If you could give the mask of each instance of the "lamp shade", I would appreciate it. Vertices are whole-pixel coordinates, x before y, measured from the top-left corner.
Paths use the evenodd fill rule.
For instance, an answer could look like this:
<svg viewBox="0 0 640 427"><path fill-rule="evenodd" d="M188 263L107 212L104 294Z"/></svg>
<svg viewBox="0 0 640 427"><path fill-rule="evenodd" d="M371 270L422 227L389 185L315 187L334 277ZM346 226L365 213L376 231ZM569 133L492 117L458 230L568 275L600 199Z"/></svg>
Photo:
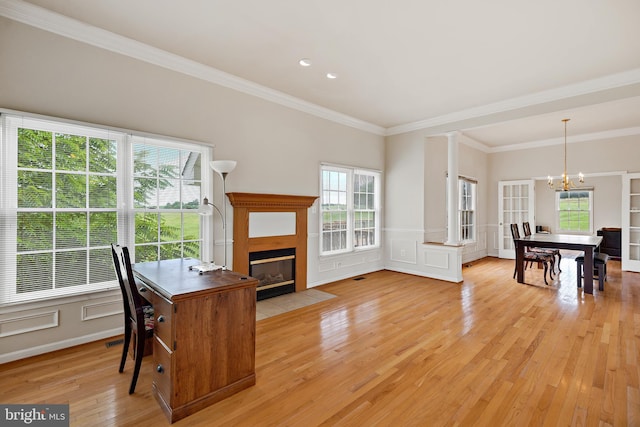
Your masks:
<svg viewBox="0 0 640 427"><path fill-rule="evenodd" d="M237 162L233 160L215 160L210 162L210 166L216 173L222 174L229 173L235 169Z"/></svg>
<svg viewBox="0 0 640 427"><path fill-rule="evenodd" d="M199 215L207 216L212 214L212 208L210 204L209 203L207 198L204 198L203 202L200 205L197 211Z"/></svg>

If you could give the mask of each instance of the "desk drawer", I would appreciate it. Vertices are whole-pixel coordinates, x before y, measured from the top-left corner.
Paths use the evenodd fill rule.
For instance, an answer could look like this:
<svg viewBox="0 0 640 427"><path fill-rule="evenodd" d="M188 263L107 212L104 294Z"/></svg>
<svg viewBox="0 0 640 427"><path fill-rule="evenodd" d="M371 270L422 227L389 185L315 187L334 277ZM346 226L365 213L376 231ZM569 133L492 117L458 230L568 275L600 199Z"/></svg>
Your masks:
<svg viewBox="0 0 640 427"><path fill-rule="evenodd" d="M144 282L137 280L136 281L136 286L140 295L145 301L143 301L144 306L145 305L153 305L153 296L155 293L152 289L147 286Z"/></svg>
<svg viewBox="0 0 640 427"><path fill-rule="evenodd" d="M164 342L164 343L168 348L173 349L172 319L173 311L173 304L157 293L153 293L154 319L154 332L157 337Z"/></svg>
<svg viewBox="0 0 640 427"><path fill-rule="evenodd" d="M153 375L153 381L161 395L167 403L172 403L171 389L172 367L172 353L168 351L158 339L158 337L154 337L153 354L154 358Z"/></svg>

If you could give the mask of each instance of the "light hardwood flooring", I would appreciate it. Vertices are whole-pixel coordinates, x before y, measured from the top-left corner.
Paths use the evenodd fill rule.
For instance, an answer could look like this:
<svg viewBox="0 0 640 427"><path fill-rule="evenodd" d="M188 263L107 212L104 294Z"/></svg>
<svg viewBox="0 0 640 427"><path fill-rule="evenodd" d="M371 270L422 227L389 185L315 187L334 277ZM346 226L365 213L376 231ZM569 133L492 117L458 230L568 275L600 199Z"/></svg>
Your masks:
<svg viewBox="0 0 640 427"><path fill-rule="evenodd" d="M256 385L178 422L176 426L434 426L458 425L501 426L567 426L571 425L640 426L640 274L621 272L619 261L609 262L609 278L604 291L588 296L576 287L575 262L563 258L563 272L550 287L543 284L541 270L527 269L525 285L512 280L513 261L488 258L463 268L464 282L456 284L387 271L365 274L363 280L344 280L316 288L337 296L300 309L257 321ZM105 340L0 366L0 403L70 403L71 426L169 425L151 394L152 358L145 357L135 395L127 395L133 362L129 360L124 374L117 373L121 346L105 347Z"/></svg>

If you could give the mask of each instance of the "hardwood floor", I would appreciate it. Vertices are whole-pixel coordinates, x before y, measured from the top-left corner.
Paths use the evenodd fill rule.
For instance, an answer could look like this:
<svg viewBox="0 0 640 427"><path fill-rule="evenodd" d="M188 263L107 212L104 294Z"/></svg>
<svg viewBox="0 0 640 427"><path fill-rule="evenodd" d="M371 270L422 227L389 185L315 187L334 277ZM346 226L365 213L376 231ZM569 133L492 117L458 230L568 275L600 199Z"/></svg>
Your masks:
<svg viewBox="0 0 640 427"><path fill-rule="evenodd" d="M526 270L527 286L512 280L513 261L487 258L463 269L464 283L455 284L387 271L365 274L363 280L344 280L317 288L338 297L257 322L256 385L178 422L175 426L438 426L443 425L520 426L597 425L640 426L640 274L621 272L619 262L611 261L605 291L586 296L576 288L575 262L563 257L563 273L551 286L544 286L541 270ZM135 395L127 395L133 363L128 360L124 375L117 372L121 346L105 347L105 340L0 366L0 403L69 403L72 426L169 425L151 394L152 358L145 357Z"/></svg>

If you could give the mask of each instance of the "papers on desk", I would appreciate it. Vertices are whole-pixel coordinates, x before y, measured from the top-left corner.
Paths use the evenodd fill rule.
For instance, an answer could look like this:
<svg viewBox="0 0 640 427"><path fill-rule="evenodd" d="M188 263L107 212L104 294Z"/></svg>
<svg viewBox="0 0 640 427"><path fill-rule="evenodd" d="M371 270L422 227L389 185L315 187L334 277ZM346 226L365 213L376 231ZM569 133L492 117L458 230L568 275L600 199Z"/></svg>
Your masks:
<svg viewBox="0 0 640 427"><path fill-rule="evenodd" d="M211 262L207 262L196 265L190 266L188 270L197 271L201 274L205 272L214 271L222 269L224 267Z"/></svg>

